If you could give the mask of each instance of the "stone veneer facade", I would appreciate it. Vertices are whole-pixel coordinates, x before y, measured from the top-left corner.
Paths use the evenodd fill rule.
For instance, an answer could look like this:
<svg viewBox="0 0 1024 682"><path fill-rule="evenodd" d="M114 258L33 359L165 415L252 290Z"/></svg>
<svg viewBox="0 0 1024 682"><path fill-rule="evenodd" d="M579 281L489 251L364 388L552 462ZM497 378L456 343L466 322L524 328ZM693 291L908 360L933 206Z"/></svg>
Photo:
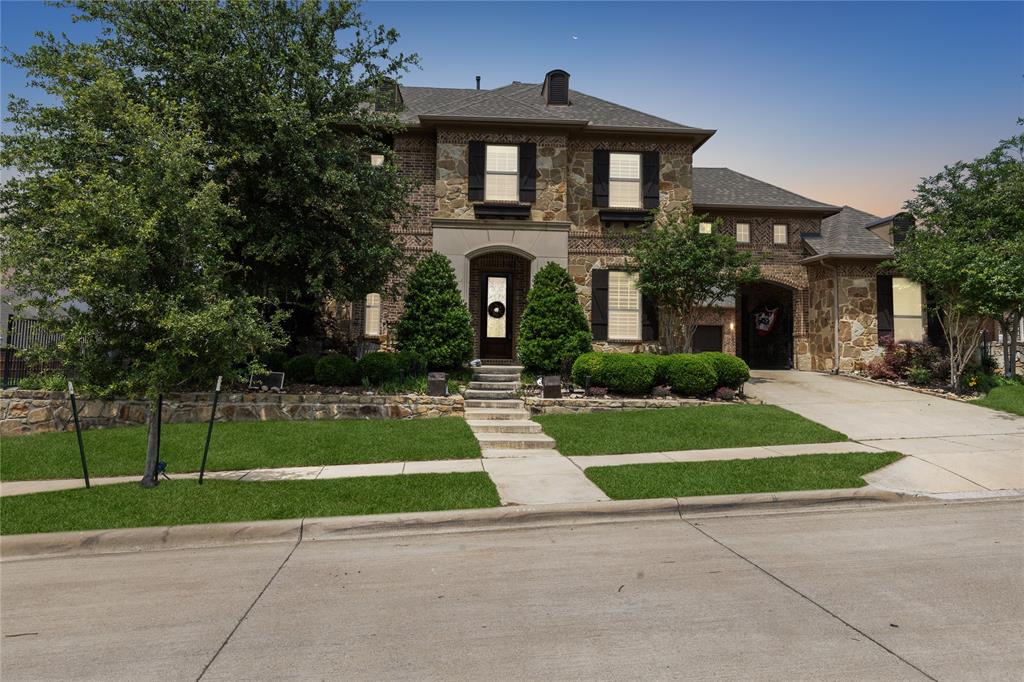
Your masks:
<svg viewBox="0 0 1024 682"><path fill-rule="evenodd" d="M877 319L876 276L878 272L877 265L872 262L841 262L834 271L830 266L818 265L807 266L810 282L810 320L809 339L812 361L810 369L821 371L834 371L849 372L863 368L866 363L879 355ZM834 278L838 274L839 366L835 363L835 330L834 326L835 296Z"/></svg>

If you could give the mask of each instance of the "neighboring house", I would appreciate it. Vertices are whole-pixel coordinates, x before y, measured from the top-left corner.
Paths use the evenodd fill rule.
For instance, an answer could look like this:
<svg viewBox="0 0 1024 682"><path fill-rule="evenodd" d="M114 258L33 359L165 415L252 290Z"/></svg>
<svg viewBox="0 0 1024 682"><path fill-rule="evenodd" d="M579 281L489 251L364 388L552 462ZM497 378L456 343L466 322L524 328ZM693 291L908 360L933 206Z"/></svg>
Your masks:
<svg viewBox="0 0 1024 682"><path fill-rule="evenodd" d="M634 278L624 271L623 235L644 225L650 209L682 209L722 220L719 228L761 257L763 279L705 311L697 337L698 350L722 350L742 356L754 367L793 367L818 370L847 369L877 353L879 326L893 325L889 311L898 300L897 329L905 329L903 302L908 298L897 279L878 278L877 265L892 254L891 246L873 230L881 220L855 209L818 202L726 168L694 168L693 156L716 131L679 124L571 90L567 73L555 69L538 84L516 82L491 90L399 86L394 94L406 130L393 138L395 162L416 183L411 199L415 210L392 227L397 241L409 254L443 253L451 260L476 331L475 355L491 362L514 362L519 321L533 274L548 261L565 266L576 282L579 299L591 323L594 349L625 352L659 348L657 310L636 291ZM401 312L401 299L372 294L363 302L340 307L363 347L390 346L389 331Z"/></svg>

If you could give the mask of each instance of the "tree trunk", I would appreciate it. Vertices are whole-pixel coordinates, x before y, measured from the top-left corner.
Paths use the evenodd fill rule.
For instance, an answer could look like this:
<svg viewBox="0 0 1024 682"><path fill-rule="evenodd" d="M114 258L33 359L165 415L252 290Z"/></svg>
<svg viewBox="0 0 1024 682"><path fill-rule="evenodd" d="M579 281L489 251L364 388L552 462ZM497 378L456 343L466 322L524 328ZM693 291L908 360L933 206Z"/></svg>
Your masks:
<svg viewBox="0 0 1024 682"><path fill-rule="evenodd" d="M1003 340L1002 344L1003 356L1003 374L1007 379L1016 376L1016 365L1019 330L1022 312L1019 310L1006 313L999 319Z"/></svg>
<svg viewBox="0 0 1024 682"><path fill-rule="evenodd" d="M948 344L950 364L950 387L958 395L962 393L961 378L980 341L980 322L978 318L966 315L953 306L945 306L945 315L939 318Z"/></svg>
<svg viewBox="0 0 1024 682"><path fill-rule="evenodd" d="M139 484L145 488L152 488L157 486L159 482L159 475L157 471L159 456L159 435L160 420L158 412L158 401L154 401L150 406L148 418L148 433L146 462L143 477Z"/></svg>

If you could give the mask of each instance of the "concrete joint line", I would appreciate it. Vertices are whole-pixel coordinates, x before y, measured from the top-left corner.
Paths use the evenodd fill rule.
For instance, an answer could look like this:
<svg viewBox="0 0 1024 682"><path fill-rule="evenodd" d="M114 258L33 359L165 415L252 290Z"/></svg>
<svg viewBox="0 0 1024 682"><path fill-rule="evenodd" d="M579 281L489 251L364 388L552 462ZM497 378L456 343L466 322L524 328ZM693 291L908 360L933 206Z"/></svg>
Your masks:
<svg viewBox="0 0 1024 682"><path fill-rule="evenodd" d="M876 639L798 589L772 573L757 563L716 538L697 524L686 519L680 513L680 520L716 544L790 591L797 595L880 648L933 682L938 682L936 678L925 671Z"/></svg>
<svg viewBox="0 0 1024 682"><path fill-rule="evenodd" d="M198 682L202 679L236 632L262 597L290 559L303 540L303 533L304 519L299 527L299 534L297 540L281 563L242 615L213 655L203 668L196 680Z"/></svg>
<svg viewBox="0 0 1024 682"><path fill-rule="evenodd" d="M911 457L932 466L934 466L955 476L976 485L984 490L990 491L993 490L959 473L953 471L943 466L922 458L915 455L904 455L910 457Z"/></svg>

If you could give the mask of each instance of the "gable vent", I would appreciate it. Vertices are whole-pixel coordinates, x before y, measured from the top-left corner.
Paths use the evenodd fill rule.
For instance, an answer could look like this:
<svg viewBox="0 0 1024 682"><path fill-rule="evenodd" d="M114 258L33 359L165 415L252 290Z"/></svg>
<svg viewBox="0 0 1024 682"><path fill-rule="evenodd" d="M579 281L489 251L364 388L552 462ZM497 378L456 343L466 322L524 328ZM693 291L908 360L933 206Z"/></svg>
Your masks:
<svg viewBox="0 0 1024 682"><path fill-rule="evenodd" d="M549 105L569 105L569 79L570 75L565 71L556 69L549 72L545 77L543 92L546 96L546 103Z"/></svg>

